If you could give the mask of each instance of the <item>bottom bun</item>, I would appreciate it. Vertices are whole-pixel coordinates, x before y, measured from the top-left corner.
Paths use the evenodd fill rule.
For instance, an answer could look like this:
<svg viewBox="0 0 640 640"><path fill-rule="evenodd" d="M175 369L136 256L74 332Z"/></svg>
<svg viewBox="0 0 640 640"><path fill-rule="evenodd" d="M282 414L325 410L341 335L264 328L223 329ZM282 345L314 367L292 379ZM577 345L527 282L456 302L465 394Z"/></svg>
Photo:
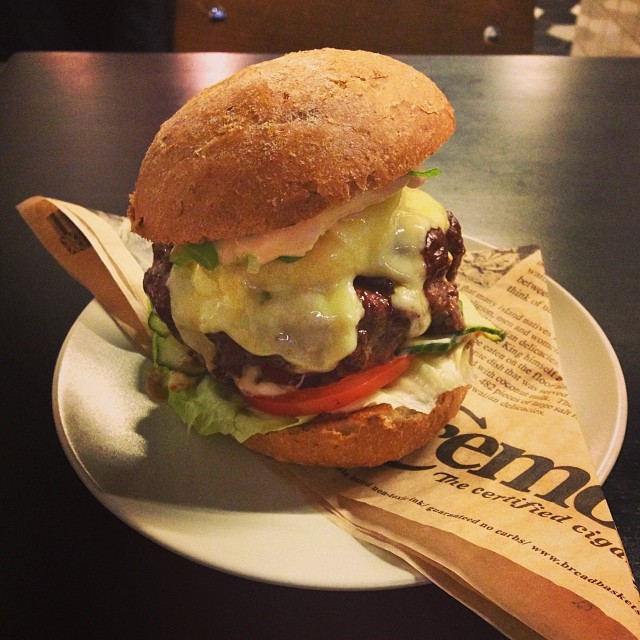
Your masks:
<svg viewBox="0 0 640 640"><path fill-rule="evenodd" d="M459 387L439 395L435 408L427 415L404 407L394 408L387 404L365 407L350 413L321 415L302 425L252 436L243 443L248 448L282 462L331 467L374 467L389 461L397 460L417 449L434 437L458 412L467 392L467 387Z"/></svg>

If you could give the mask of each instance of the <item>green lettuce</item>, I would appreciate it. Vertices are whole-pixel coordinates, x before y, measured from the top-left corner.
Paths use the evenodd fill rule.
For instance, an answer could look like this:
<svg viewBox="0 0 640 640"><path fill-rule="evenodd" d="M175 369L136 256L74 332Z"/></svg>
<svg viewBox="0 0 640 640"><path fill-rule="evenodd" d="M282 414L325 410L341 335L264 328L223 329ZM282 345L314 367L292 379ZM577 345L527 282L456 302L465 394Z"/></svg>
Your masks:
<svg viewBox="0 0 640 640"><path fill-rule="evenodd" d="M441 174L441 169L437 168L426 170L415 170L409 171L409 174L421 177L426 179L437 176Z"/></svg>
<svg viewBox="0 0 640 640"><path fill-rule="evenodd" d="M219 257L214 242L205 242L198 244L190 244L178 245L174 247L170 255L170 263L178 265L183 265L194 260L206 269L215 269L219 264Z"/></svg>
<svg viewBox="0 0 640 640"><path fill-rule="evenodd" d="M293 418L268 415L252 409L241 396L230 387L210 376L205 376L196 384L185 389L175 390L169 389L168 403L183 422L203 436L219 433L231 435L240 442L258 433L264 433L289 427L304 423L308 418Z"/></svg>

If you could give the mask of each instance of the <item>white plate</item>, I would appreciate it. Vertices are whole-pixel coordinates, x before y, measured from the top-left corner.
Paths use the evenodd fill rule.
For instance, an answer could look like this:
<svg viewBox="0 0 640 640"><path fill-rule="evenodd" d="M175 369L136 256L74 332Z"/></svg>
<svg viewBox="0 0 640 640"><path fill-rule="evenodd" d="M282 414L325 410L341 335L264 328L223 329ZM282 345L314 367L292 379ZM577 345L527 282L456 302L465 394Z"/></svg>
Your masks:
<svg viewBox="0 0 640 640"><path fill-rule="evenodd" d="M53 403L58 433L66 453L80 477L101 503L134 529L183 556L219 570L262 581L298 587L347 590L393 588L425 583L425 579L391 556L355 540L305 503L303 494L263 463L261 458L225 437L203 438L188 432L169 409L152 404L140 389L140 370L145 361L128 343L99 304L93 300L72 326L58 358L53 387ZM565 378L601 481L605 479L617 458L626 428L626 391L620 365L606 337L588 312L568 293L553 281L548 285ZM482 248L482 244L467 238L468 249ZM596 371L598 384L592 383Z"/></svg>

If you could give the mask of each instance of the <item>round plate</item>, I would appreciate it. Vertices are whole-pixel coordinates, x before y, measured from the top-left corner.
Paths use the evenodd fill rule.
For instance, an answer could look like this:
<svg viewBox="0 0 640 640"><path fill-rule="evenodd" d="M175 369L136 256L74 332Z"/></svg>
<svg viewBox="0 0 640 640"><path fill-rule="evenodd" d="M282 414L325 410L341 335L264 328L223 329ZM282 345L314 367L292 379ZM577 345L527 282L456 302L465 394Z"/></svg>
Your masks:
<svg viewBox="0 0 640 640"><path fill-rule="evenodd" d="M141 374L145 359L133 349L100 305L95 300L87 306L72 327L58 357L53 387L54 412L59 438L75 470L97 499L126 523L154 541L186 557L216 569L256 580L298 587L348 590L394 588L426 583L426 579L390 555L355 539L307 504L302 493L261 458L226 437L203 438L187 431L168 407L154 405L142 391ZM588 312L564 289L550 280L549 293L563 371L600 479L604 481L618 456L626 425L626 391L620 365L608 340ZM468 249L486 248L482 243L466 239ZM598 385L590 384L597 370Z"/></svg>

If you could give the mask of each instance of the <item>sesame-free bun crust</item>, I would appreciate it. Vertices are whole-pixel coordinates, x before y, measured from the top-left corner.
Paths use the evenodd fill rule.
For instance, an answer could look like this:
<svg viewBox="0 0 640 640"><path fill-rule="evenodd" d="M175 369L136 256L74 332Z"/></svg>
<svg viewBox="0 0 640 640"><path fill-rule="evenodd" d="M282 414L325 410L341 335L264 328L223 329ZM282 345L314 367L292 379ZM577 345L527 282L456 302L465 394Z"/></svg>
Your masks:
<svg viewBox="0 0 640 640"><path fill-rule="evenodd" d="M327 414L302 425L252 436L243 443L248 448L282 462L331 467L374 467L389 461L398 460L431 440L458 412L466 394L468 387L459 387L439 395L435 408L427 415L407 408L393 408L387 404L368 407L346 414Z"/></svg>
<svg viewBox="0 0 640 640"><path fill-rule="evenodd" d="M227 79L198 93L160 128L142 163L128 213L135 231L154 242L187 243L260 234L307 220L330 206L341 204L365 191L386 186L418 166L451 136L455 127L452 106L432 81L410 66L383 55L368 52L324 49L293 53L243 69Z"/></svg>

